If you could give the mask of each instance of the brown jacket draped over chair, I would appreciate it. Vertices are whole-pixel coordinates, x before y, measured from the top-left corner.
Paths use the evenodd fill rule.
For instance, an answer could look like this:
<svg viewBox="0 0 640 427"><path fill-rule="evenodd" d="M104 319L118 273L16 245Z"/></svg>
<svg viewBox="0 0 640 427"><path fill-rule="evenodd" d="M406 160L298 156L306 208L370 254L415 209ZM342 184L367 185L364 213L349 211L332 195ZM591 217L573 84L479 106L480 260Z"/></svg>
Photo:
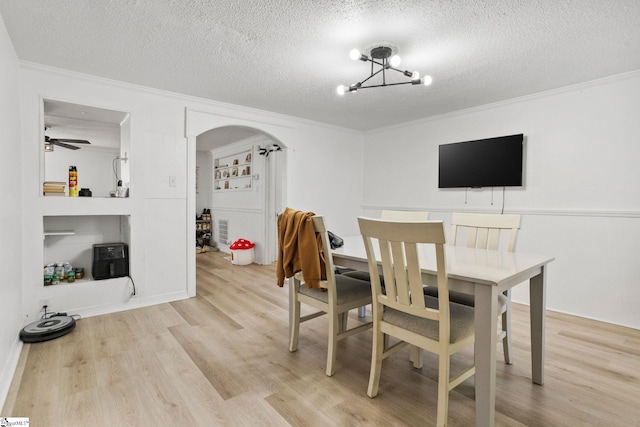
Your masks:
<svg viewBox="0 0 640 427"><path fill-rule="evenodd" d="M320 280L326 280L326 274L324 262L321 256L321 241L320 236L316 236L312 220L314 213L298 211L287 207L284 212L278 217L278 253L276 270L278 286L283 287L285 278L291 277L298 272L302 272L304 282L308 288L320 288Z"/></svg>

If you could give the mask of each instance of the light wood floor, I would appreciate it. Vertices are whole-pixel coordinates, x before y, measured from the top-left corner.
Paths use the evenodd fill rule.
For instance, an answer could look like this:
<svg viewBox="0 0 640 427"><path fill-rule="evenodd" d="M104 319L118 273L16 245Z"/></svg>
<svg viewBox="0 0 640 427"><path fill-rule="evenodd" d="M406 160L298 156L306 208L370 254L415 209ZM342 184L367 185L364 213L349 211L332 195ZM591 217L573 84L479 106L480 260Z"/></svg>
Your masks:
<svg viewBox="0 0 640 427"><path fill-rule="evenodd" d="M26 344L1 417L28 416L32 426L351 426L403 426L434 425L437 389L437 359L426 354L423 370L412 369L406 349L384 361L379 394L374 400L366 396L370 360L371 332L362 333L339 342L335 377L325 377L326 319L321 317L302 325L298 352L288 353L288 288L277 288L273 266L233 266L217 251L197 255L197 298L80 320L72 334L44 343ZM505 426L640 426L640 331L549 312L547 317L546 380L544 387L530 382L528 307L515 305L513 311L514 333L514 365L506 366L500 357L497 363L496 425ZM451 393L449 415L450 426L474 426L474 393L472 377ZM464 364L473 358L469 351L454 359L454 363ZM355 311L349 322L358 322Z"/></svg>

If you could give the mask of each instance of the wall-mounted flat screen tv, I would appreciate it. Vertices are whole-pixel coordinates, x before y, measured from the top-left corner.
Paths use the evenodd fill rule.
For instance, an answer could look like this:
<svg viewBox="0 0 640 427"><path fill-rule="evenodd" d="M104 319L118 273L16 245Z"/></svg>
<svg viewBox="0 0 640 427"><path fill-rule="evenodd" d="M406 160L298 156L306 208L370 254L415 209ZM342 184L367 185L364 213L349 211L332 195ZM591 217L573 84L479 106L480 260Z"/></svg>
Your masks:
<svg viewBox="0 0 640 427"><path fill-rule="evenodd" d="M523 186L523 134L512 135L485 139L439 145L439 188L482 187Z"/></svg>

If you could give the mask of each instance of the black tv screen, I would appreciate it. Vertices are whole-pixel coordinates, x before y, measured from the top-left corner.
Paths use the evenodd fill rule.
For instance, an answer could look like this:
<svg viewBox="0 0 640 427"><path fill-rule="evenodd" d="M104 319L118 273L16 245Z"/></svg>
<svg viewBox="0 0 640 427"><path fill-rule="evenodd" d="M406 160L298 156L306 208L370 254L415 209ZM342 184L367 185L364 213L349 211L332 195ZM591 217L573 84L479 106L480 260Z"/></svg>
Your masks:
<svg viewBox="0 0 640 427"><path fill-rule="evenodd" d="M448 144L439 145L439 188L482 187L523 186L523 134L506 136Z"/></svg>

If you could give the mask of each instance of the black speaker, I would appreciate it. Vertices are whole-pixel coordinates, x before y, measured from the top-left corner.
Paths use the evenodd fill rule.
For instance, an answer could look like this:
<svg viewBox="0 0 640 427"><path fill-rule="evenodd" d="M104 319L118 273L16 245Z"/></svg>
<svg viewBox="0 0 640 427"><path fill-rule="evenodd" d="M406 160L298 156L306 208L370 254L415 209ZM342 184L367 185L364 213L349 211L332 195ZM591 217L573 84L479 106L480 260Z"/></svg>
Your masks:
<svg viewBox="0 0 640 427"><path fill-rule="evenodd" d="M93 250L92 273L94 280L98 280L129 276L129 260L128 245L125 243L120 242L116 243L93 244Z"/></svg>

